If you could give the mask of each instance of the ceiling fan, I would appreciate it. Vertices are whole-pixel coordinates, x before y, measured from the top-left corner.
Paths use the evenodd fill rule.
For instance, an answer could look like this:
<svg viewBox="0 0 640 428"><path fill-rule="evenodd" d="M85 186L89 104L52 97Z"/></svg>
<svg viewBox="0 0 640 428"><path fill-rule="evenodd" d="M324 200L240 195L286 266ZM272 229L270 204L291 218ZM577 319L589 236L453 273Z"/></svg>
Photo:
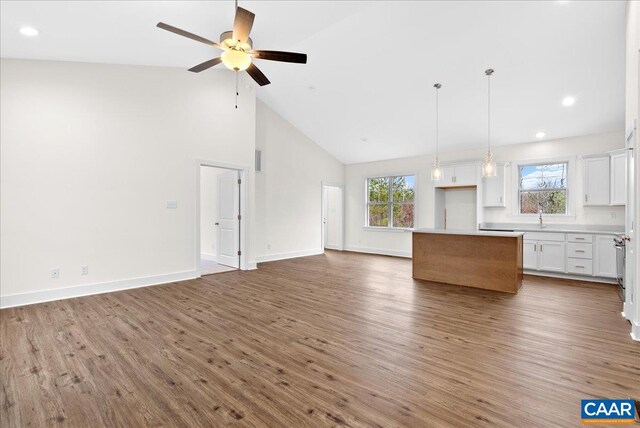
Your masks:
<svg viewBox="0 0 640 428"><path fill-rule="evenodd" d="M267 50L253 50L253 41L249 36L255 16L252 12L237 6L237 2L233 30L223 32L220 36L220 44L186 31L161 22L157 23L157 27L217 48L223 51L220 56L204 62L189 69L193 72L198 73L217 65L222 62L226 67L237 72L245 70L260 87L271 83L252 61L254 59L306 64L307 60L307 54Z"/></svg>

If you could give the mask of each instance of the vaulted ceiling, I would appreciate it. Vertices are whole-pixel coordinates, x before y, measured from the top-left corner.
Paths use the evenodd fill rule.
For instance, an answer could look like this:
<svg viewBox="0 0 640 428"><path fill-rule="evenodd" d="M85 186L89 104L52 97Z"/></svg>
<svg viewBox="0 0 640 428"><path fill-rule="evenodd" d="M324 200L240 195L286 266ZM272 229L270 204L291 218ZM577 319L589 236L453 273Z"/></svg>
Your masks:
<svg viewBox="0 0 640 428"><path fill-rule="evenodd" d="M239 5L256 13L252 36L255 48L297 51L309 54L308 65L256 62L273 84L255 89L261 99L342 162L351 163L419 155L435 152L435 82L443 83L440 93L440 131L442 151L484 147L487 137L487 84L484 70L490 67L496 69L492 82L492 138L495 145L531 142L540 130L550 139L622 130L624 125L624 1L444 1L440 2L362 1L241 1ZM214 49L155 28L160 20L217 41L220 32L230 29L234 12L234 2L79 1L1 2L0 51L2 57L181 67L185 69L218 55ZM25 24L41 31L36 38L26 38L17 31ZM564 107L561 100L566 96L576 97L575 106Z"/></svg>

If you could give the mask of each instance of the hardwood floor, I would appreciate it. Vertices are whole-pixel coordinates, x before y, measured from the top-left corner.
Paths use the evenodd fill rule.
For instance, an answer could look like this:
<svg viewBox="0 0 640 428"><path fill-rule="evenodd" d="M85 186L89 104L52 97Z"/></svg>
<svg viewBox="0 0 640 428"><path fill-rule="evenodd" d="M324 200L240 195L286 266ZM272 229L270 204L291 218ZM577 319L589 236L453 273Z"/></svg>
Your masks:
<svg viewBox="0 0 640 428"><path fill-rule="evenodd" d="M621 305L614 287L526 276L518 295L411 280L411 260L351 253L329 252L323 255L263 264L255 271L226 273L178 283L1 310L1 427L68 425L73 426L260 426L283 427L326 426L580 426L580 398L640 398L640 344L631 340L628 323L620 317Z"/></svg>

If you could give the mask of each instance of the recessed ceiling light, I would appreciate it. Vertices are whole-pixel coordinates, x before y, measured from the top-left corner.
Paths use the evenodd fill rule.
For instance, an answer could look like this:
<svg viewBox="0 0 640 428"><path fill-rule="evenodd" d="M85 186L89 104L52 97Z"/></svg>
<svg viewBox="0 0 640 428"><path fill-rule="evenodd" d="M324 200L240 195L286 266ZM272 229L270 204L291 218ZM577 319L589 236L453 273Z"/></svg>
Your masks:
<svg viewBox="0 0 640 428"><path fill-rule="evenodd" d="M364 137L360 137L360 141L365 142L369 141L368 140L368 138L363 136Z"/></svg>
<svg viewBox="0 0 640 428"><path fill-rule="evenodd" d="M20 27L20 32L22 35L31 37L36 36L39 34L39 31L36 29L32 27L22 27L21 29Z"/></svg>
<svg viewBox="0 0 640 428"><path fill-rule="evenodd" d="M535 134L535 136L536 138L541 139L545 137L547 133L540 131Z"/></svg>
<svg viewBox="0 0 640 428"><path fill-rule="evenodd" d="M575 104L575 98L571 96L566 96L562 101L563 106L571 106Z"/></svg>
<svg viewBox="0 0 640 428"><path fill-rule="evenodd" d="M309 86L308 89L309 91L314 92L318 89L314 86Z"/></svg>

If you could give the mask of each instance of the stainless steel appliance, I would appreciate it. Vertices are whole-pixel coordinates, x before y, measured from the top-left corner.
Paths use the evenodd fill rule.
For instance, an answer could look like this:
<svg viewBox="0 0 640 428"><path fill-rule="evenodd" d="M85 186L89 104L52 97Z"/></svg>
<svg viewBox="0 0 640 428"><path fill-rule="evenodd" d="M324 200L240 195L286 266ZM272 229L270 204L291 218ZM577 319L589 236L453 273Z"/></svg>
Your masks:
<svg viewBox="0 0 640 428"><path fill-rule="evenodd" d="M613 238L616 251L616 269L617 273L618 293L620 297L623 302L625 301L625 278L626 238L625 236L617 236Z"/></svg>

